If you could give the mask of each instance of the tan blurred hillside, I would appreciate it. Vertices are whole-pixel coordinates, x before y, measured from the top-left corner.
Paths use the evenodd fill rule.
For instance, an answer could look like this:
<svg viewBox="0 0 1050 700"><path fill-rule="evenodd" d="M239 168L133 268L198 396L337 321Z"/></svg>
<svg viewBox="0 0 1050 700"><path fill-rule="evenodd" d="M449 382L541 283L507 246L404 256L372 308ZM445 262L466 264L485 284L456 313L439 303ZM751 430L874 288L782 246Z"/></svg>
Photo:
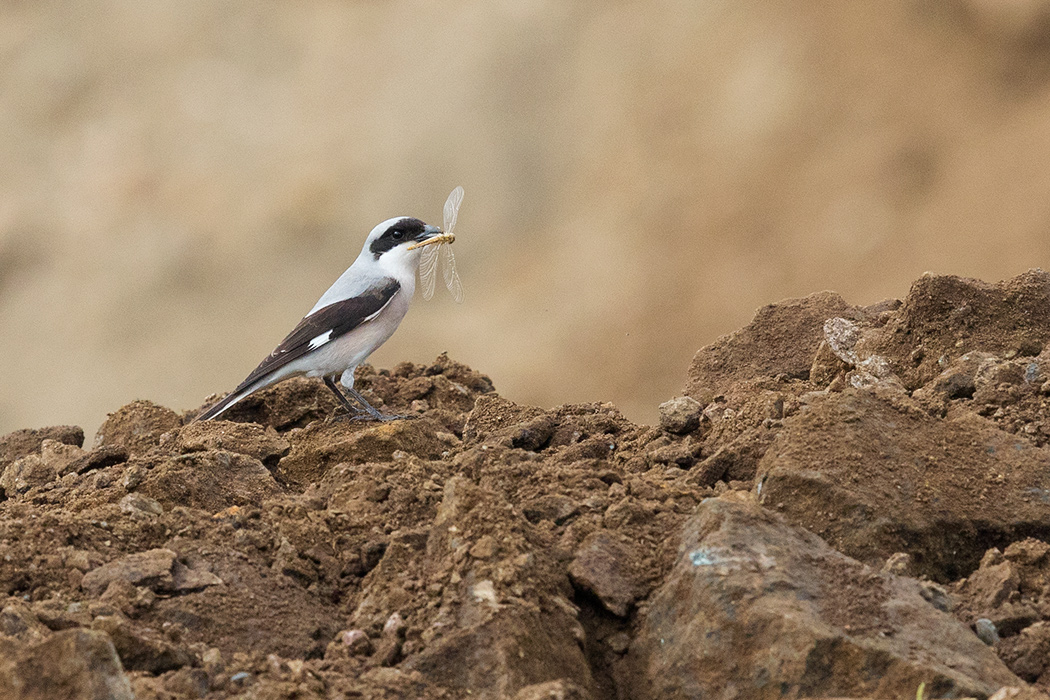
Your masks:
<svg viewBox="0 0 1050 700"><path fill-rule="evenodd" d="M437 222L445 195L458 183L467 189L455 246L467 294L464 305L418 300L397 335L372 358L376 365L430 360L442 350L488 374L507 398L546 406L570 401L613 400L634 420L653 420L657 404L680 390L693 351L745 323L762 303L832 288L856 304L905 294L910 281L926 270L998 280L1050 262L1050 5L1036 0L895 0L878 2L422 3L305 1L296 3L127 2L5 2L0 9L0 325L5 340L0 372L0 431L63 422L95 429L106 412L138 396L183 409L238 384L353 259L374 223L402 213Z"/></svg>

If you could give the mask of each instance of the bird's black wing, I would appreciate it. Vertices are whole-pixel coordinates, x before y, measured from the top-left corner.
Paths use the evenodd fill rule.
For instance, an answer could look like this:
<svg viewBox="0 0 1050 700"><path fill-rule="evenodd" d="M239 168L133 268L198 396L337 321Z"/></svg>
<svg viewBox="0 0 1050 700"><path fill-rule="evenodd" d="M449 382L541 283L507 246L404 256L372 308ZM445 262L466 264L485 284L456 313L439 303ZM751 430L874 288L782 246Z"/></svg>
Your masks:
<svg viewBox="0 0 1050 700"><path fill-rule="evenodd" d="M270 373L349 332L377 315L400 289L400 283L392 279L387 279L358 296L330 304L303 318L289 334L232 393L236 394Z"/></svg>
<svg viewBox="0 0 1050 700"><path fill-rule="evenodd" d="M385 279L359 296L330 304L303 318L293 330L259 365L235 390L200 414L195 420L207 420L221 413L255 383L272 372L349 332L378 315L400 289L400 283L392 279Z"/></svg>

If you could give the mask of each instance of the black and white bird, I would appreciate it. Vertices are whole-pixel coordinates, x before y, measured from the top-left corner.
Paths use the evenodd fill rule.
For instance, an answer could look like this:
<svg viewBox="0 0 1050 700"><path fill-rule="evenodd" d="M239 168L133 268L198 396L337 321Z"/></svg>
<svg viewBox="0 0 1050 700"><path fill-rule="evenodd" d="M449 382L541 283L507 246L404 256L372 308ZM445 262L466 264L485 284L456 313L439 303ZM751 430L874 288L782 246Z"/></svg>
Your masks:
<svg viewBox="0 0 1050 700"><path fill-rule="evenodd" d="M325 293L292 331L233 392L201 413L195 420L212 420L244 398L261 389L295 376L321 377L352 417L388 420L395 417L383 415L369 404L353 387L355 368L393 334L406 314L415 290L416 274L424 242L443 235L441 229L410 217L397 217L381 223L370 232L359 256ZM336 384L335 377L360 407L354 407Z"/></svg>

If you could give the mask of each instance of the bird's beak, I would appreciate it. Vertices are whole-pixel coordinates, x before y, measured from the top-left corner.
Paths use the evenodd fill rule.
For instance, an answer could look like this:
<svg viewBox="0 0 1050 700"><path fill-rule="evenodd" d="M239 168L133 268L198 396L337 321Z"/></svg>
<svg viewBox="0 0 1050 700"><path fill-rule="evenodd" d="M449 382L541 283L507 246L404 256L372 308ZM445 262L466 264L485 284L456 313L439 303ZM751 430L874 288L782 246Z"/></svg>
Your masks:
<svg viewBox="0 0 1050 700"><path fill-rule="evenodd" d="M431 225L426 225L423 232L417 236L415 243L407 247L408 250L412 250L436 243L452 243L454 240L454 234L444 234L439 227Z"/></svg>

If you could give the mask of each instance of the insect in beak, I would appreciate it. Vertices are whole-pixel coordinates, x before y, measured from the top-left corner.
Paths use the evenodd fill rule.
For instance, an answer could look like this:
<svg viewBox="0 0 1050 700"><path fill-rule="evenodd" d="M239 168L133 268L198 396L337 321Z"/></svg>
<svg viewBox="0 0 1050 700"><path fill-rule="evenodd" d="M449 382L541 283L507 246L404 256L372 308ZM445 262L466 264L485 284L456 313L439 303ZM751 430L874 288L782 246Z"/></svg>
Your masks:
<svg viewBox="0 0 1050 700"><path fill-rule="evenodd" d="M434 244L449 243L449 244L453 243L455 239L455 235L451 233L441 233L431 238L425 240L408 246L407 250L412 250Z"/></svg>

